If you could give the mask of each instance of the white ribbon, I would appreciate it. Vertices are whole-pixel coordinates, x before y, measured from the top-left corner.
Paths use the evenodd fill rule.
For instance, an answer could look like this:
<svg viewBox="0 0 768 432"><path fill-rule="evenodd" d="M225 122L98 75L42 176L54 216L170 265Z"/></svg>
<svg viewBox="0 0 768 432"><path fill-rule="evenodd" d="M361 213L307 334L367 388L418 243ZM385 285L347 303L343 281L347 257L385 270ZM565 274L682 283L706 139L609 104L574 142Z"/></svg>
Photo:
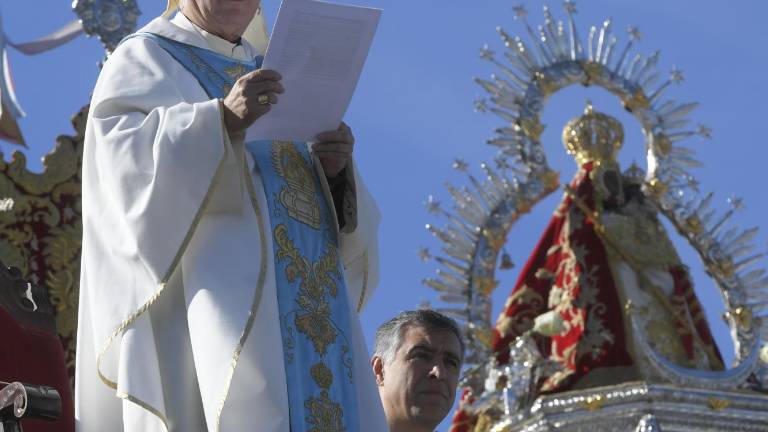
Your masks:
<svg viewBox="0 0 768 432"><path fill-rule="evenodd" d="M5 119L0 126L0 137L24 146L24 141L19 132L16 119L25 115L18 101L14 89L6 49L6 45L10 46L22 53L28 55L38 54L58 47L70 41L84 32L81 21L77 19L68 23L59 29L41 38L21 43L13 43L5 33L0 22L0 75L0 112L0 117Z"/></svg>
<svg viewBox="0 0 768 432"><path fill-rule="evenodd" d="M5 38L8 44L24 54L31 55L38 54L60 46L68 42L83 33L83 26L79 19L72 21L48 35L38 39L22 43L15 43L10 40L6 34Z"/></svg>

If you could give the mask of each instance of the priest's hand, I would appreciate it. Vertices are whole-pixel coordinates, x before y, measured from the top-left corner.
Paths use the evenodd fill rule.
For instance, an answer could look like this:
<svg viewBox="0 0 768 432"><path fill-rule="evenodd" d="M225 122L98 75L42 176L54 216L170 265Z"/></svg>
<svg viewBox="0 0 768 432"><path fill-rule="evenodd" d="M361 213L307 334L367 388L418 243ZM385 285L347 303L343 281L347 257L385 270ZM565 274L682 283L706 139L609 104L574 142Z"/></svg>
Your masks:
<svg viewBox="0 0 768 432"><path fill-rule="evenodd" d="M252 124L271 109L271 105L278 102L278 95L285 91L280 81L282 76L276 71L259 69L244 75L237 80L232 88L222 101L224 123L230 137L242 133Z"/></svg>
<svg viewBox="0 0 768 432"><path fill-rule="evenodd" d="M312 150L318 157L322 165L326 177L333 178L337 176L347 165L351 161L355 139L351 130L343 121L337 130L324 132L317 135L317 141L312 144Z"/></svg>

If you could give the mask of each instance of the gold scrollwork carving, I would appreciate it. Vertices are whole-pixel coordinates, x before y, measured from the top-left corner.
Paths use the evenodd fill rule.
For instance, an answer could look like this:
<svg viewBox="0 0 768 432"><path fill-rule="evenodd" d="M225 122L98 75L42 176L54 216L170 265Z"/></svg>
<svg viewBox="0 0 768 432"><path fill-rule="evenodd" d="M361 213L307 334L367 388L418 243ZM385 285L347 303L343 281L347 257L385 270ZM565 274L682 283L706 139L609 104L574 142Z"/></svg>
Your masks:
<svg viewBox="0 0 768 432"><path fill-rule="evenodd" d="M530 138L537 141L539 140L544 130L544 125L541 124L538 118L533 119L525 118L520 118L515 126L522 131Z"/></svg>
<svg viewBox="0 0 768 432"><path fill-rule="evenodd" d="M583 404L584 408L585 408L589 411L596 411L602 408L605 402L605 398L600 395L593 396L587 397Z"/></svg>
<svg viewBox="0 0 768 432"><path fill-rule="evenodd" d="M534 80L538 85L543 95L548 96L556 92L559 88L556 83L556 82L546 76L546 74L539 71L534 73Z"/></svg>
<svg viewBox="0 0 768 432"><path fill-rule="evenodd" d="M650 106L650 102L645 94L642 89L638 89L635 93L628 97L623 97L622 102L624 106L628 111L633 112L640 109L648 109Z"/></svg>
<svg viewBox="0 0 768 432"><path fill-rule="evenodd" d="M741 328L749 330L751 328L753 317L751 310L745 307L739 306L729 311L725 312L725 318L732 318Z"/></svg>
<svg viewBox="0 0 768 432"><path fill-rule="evenodd" d="M499 286L499 281L493 278L485 277L479 277L474 281L474 285L477 289L480 292L484 295L489 295Z"/></svg>
<svg viewBox="0 0 768 432"><path fill-rule="evenodd" d="M661 180L656 178L653 178L648 185L652 193L657 197L662 197L669 189L669 185Z"/></svg>
<svg viewBox="0 0 768 432"><path fill-rule="evenodd" d="M75 343L79 289L79 273L82 230L81 209L81 169L84 131L88 108L86 105L71 120L76 132L75 136L58 136L55 149L43 158L44 169L42 173L34 173L28 170L24 154L15 151L9 163L0 157L0 198L13 203L0 213L0 258L8 264L20 268L24 277L48 289L50 300L55 310L57 331L65 348L65 358L71 377L74 371Z"/></svg>
<svg viewBox="0 0 768 432"><path fill-rule="evenodd" d="M732 404L732 400L713 398L715 397L708 398L708 405L712 410L717 411L721 411L727 408Z"/></svg>
<svg viewBox="0 0 768 432"><path fill-rule="evenodd" d="M580 66L587 76L587 80L582 84L588 85L595 82L599 80L600 75L603 69L602 65L600 63L588 61L580 61Z"/></svg>

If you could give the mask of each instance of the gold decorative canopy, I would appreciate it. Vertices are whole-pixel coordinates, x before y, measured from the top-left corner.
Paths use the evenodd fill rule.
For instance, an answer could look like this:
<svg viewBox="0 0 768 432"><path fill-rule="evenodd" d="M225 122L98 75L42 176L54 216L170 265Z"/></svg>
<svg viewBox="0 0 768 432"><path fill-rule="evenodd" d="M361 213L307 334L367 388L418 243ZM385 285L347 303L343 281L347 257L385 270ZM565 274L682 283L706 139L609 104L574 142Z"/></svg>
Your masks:
<svg viewBox="0 0 768 432"><path fill-rule="evenodd" d="M81 239L82 235L81 202L81 166L84 134L88 107L84 106L71 120L76 133L72 136L58 136L55 148L43 158L44 171L40 174L29 171L24 153L14 151L11 162L6 162L0 153L0 259L6 264L19 268L24 278L47 289L51 303L55 310L56 328L65 350L65 358L69 373L73 377L75 357Z"/></svg>

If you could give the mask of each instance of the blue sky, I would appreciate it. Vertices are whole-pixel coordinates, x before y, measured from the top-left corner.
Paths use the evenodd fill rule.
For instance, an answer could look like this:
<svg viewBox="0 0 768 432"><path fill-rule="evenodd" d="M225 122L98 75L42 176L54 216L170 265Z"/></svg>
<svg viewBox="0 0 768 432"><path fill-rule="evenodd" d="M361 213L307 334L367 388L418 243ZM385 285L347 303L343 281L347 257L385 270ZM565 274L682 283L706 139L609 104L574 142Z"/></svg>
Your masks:
<svg viewBox="0 0 768 432"><path fill-rule="evenodd" d="M425 223L445 223L426 213L423 202L431 193L447 207L451 204L443 183L466 184L466 178L450 168L454 158L462 157L478 176L480 163L492 159L496 150L483 142L504 122L490 114L475 114L472 101L483 92L473 81L473 77L488 77L495 69L478 57L479 48L486 43L497 52L503 49L494 28L502 25L510 34L525 36L522 25L513 19L512 2L491 0L455 1L354 0L345 2L385 9L368 61L346 118L357 136L356 154L361 170L383 213L380 237L382 268L382 281L362 319L369 342L378 324L402 310L414 308L423 300L435 301L436 295L419 281L434 274L435 264L420 262L415 252L421 244L435 251L439 245L424 228ZM610 17L622 41L626 41L625 27L637 25L644 36L634 51L647 54L661 49L660 72L676 66L685 73L685 82L666 93L678 101L699 101L700 107L692 113L693 120L713 128L713 139L690 138L685 144L697 150L704 167L694 171L704 191L715 191L716 201L725 209L728 196L742 196L747 206L734 220L744 227L761 226L757 244L765 250L768 206L765 196L766 123L768 119L768 36L763 29L768 3L758 0L742 0L738 2L687 0L581 0L576 18L581 34ZM25 151L31 167L40 170L40 157L53 148L55 135L70 133L69 117L87 102L104 52L96 39L82 37L53 52L27 57L11 50L9 54L19 99L28 116L19 122L30 148ZM561 172L561 182L569 181L576 167L562 149L559 136L565 121L581 113L586 99L592 99L596 109L613 114L624 123L627 140L621 158L624 167L633 160L644 162L639 124L622 110L617 99L600 90L572 87L550 98L542 119L548 126L543 138L550 164ZM68 1L41 0L36 2L6 1L0 3L5 31L15 41L25 41L46 34L74 18ZM517 266L514 270L498 273L502 282L494 296L496 312L508 294L515 277L549 218L559 195L555 193L513 227L506 246ZM694 250L676 239L683 259L691 267L696 287L725 358L734 358L727 330L720 318L723 308L718 288L705 274ZM165 0L139 0L143 24L164 10ZM541 2L526 1L532 25L542 21ZM269 22L274 20L278 4L273 0L264 2ZM549 3L557 18L564 17L559 1ZM15 147L0 142L7 159Z"/></svg>

